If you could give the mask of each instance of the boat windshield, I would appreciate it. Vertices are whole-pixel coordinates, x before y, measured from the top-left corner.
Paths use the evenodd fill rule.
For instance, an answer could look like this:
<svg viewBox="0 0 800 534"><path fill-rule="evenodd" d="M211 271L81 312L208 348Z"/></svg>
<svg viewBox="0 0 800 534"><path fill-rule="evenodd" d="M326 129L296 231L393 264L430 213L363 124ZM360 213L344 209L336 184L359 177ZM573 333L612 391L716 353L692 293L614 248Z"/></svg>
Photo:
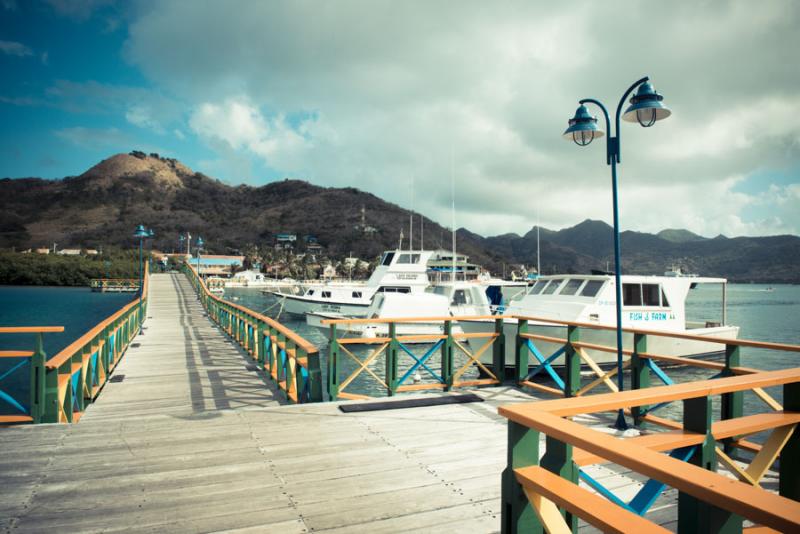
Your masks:
<svg viewBox="0 0 800 534"><path fill-rule="evenodd" d="M589 280L583 288L579 296L592 297L596 296L605 282L602 280Z"/></svg>
<svg viewBox="0 0 800 534"><path fill-rule="evenodd" d="M390 265L394 257L395 253L393 252L386 252L381 262L381 265L386 266Z"/></svg>
<svg viewBox="0 0 800 534"><path fill-rule="evenodd" d="M578 290L585 280L582 279L568 279L566 283L563 288L559 294L571 296L576 294Z"/></svg>
<svg viewBox="0 0 800 534"><path fill-rule="evenodd" d="M445 286L434 286L427 288L426 291L437 295L448 296L448 290L449 288Z"/></svg>
<svg viewBox="0 0 800 534"><path fill-rule="evenodd" d="M564 280L565 279L553 279L544 290L542 294L546 295L550 295L555 293Z"/></svg>
<svg viewBox="0 0 800 534"><path fill-rule="evenodd" d="M529 292L530 295L536 295L540 294L549 281L545 280L539 280L534 284Z"/></svg>

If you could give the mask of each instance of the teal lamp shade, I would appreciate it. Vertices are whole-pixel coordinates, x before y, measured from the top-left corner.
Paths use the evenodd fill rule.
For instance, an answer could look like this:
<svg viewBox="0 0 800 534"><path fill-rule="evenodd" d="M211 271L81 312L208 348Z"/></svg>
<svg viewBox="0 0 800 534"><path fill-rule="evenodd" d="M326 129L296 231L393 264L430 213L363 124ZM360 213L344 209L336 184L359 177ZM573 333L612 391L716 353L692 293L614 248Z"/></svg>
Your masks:
<svg viewBox="0 0 800 534"><path fill-rule="evenodd" d="M580 146L585 146L591 143L593 139L602 137L605 133L597 126L597 118L590 115L587 108L581 104L577 109L573 118L569 120L568 127L563 134L563 137L574 142Z"/></svg>
<svg viewBox="0 0 800 534"><path fill-rule="evenodd" d="M198 249L202 248L204 244L202 237L198 237L196 246L197 246Z"/></svg>
<svg viewBox="0 0 800 534"><path fill-rule="evenodd" d="M151 229L150 228L147 232L147 237L153 238L155 235L154 231Z"/></svg>
<svg viewBox="0 0 800 534"><path fill-rule="evenodd" d="M645 82L639 86L636 94L630 100L630 105L623 115L623 120L630 122L637 122L644 127L650 127L658 121L666 118L671 115L671 111L662 104L663 96L657 93L650 83Z"/></svg>
<svg viewBox="0 0 800 534"><path fill-rule="evenodd" d="M149 233L144 227L144 226L140 224L137 227L134 234L134 237L144 238L149 237Z"/></svg>

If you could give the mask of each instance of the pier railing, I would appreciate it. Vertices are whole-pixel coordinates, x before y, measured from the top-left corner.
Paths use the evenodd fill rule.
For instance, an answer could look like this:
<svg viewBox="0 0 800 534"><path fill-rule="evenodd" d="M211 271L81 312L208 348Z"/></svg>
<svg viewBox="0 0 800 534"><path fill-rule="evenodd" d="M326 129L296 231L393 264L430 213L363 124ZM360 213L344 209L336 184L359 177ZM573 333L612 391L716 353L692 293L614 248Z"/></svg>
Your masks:
<svg viewBox="0 0 800 534"><path fill-rule="evenodd" d="M0 335L23 334L35 334L35 350L0 351L0 358L11 358L19 360L0 377L0 402L12 407L16 413L12 415L0 415L0 425L20 423L70 423L78 421L86 408L97 397L132 340L139 331L146 315L149 273L145 267L142 297L138 297L96 325L54 356L48 358L43 347L43 334L65 331L62 326L44 327L0 327ZM30 376L29 394L27 399L21 399L2 389L2 381L18 375L27 366Z"/></svg>
<svg viewBox="0 0 800 534"><path fill-rule="evenodd" d="M502 498L502 532L576 532L578 517L606 532L668 532L644 517L666 486L678 489L678 532L742 532L743 519L748 519L766 531L800 532L800 433L794 431L800 420L800 368L776 370L668 386L505 406L498 413L509 419L507 467L503 475ZM570 419L576 415L623 409L631 409L673 401L683 401L683 423L667 431L623 439L586 427ZM734 396L772 386L783 386L784 407L779 412L729 417L723 411L719 420L714 422L711 399L715 396ZM650 478L631 501L625 502L585 473L581 468L598 463L614 463ZM717 443L768 430L772 432L746 468L732 467ZM759 487L759 480L779 457L778 495ZM738 480L715 472L719 462L727 466ZM546 435L546 451L540 456L540 434ZM596 493L578 485L579 479L591 486Z"/></svg>
<svg viewBox="0 0 800 534"><path fill-rule="evenodd" d="M497 370L503 367L505 341L502 316L473 317L494 321L492 332L467 334L461 331L454 317L422 317L403 319L357 319L323 320L321 324L330 326L328 360L328 395L330 400L370 398L367 394L345 391L359 377L369 382L369 390L385 392L388 397L400 392L435 390L449 391L453 388L498 385L505 379ZM378 327L386 331L384 335L351 337L348 332L356 325ZM438 329L441 333L417 334L402 334L402 328L421 324ZM467 372L478 368L484 377L463 377ZM492 366L485 365L480 359L491 354ZM422 352L413 348L424 345ZM381 371L378 361L384 363Z"/></svg>
<svg viewBox="0 0 800 534"><path fill-rule="evenodd" d="M317 347L280 323L268 317L228 301L211 293L192 265L185 263L184 270L195 289L210 319L217 323L227 335L241 346L257 364L259 369L266 373L285 395L287 400L294 403L319 402L323 400L319 352Z"/></svg>
<svg viewBox="0 0 800 534"><path fill-rule="evenodd" d="M90 279L90 288L96 292L135 292L139 290L139 279Z"/></svg>

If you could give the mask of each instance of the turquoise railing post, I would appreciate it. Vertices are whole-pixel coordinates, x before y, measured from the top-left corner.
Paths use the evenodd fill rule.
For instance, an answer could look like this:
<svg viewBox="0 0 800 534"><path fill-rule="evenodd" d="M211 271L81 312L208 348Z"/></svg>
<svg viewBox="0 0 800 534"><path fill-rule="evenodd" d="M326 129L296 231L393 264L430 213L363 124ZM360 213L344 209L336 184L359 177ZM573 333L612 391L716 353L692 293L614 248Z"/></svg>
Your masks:
<svg viewBox="0 0 800 534"><path fill-rule="evenodd" d="M259 369L264 369L266 360L265 355L264 328L264 322L258 319L257 324L256 341L257 361Z"/></svg>
<svg viewBox="0 0 800 534"><path fill-rule="evenodd" d="M543 527L522 488L515 476L513 469L530 466L539 465L539 432L513 421L509 420L508 429L507 465L502 474L501 532L505 534L532 533L538 534L543 532Z"/></svg>
<svg viewBox="0 0 800 534"><path fill-rule="evenodd" d="M82 360L91 352L92 345L92 341L90 341L85 345L70 358L70 367L69 372L72 373L72 368L75 364L80 365L79 378L77 387L78 391L74 391L73 411L84 412L84 397L83 393L80 389L86 378L83 374Z"/></svg>
<svg viewBox="0 0 800 534"><path fill-rule="evenodd" d="M540 461L542 466L548 470L577 485L579 473L577 466L572 460L573 446L548 435L546 438L546 451ZM561 512L572 532L577 532L578 521L577 517L563 510Z"/></svg>
<svg viewBox="0 0 800 534"><path fill-rule="evenodd" d="M574 397L580 389L581 385L581 377L580 373L581 365L581 359L577 352L573 343L579 342L580 336L580 331L578 327L570 324L567 328L567 342L565 346L565 364L564 371L565 375L564 380L564 397Z"/></svg>
<svg viewBox="0 0 800 534"><path fill-rule="evenodd" d="M295 343L290 339L286 339L285 342L285 390L286 400L293 401L291 397L291 391L295 381L295 373L299 374L301 372L297 368L297 364L296 359L294 369L292 363L291 356L294 352L296 358ZM295 402L299 402L300 391L297 389L297 397Z"/></svg>
<svg viewBox="0 0 800 534"><path fill-rule="evenodd" d="M446 318L443 322L443 334L444 338L440 349L442 378L445 385L445 391L449 391L452 389L454 377L453 374L453 350L452 321Z"/></svg>
<svg viewBox="0 0 800 534"><path fill-rule="evenodd" d="M333 401L337 400L339 389L338 362L339 358L339 350L336 323L330 325L328 357L328 395L330 400Z"/></svg>
<svg viewBox="0 0 800 534"><path fill-rule="evenodd" d="M47 369L45 366L45 399L44 410L41 421L44 423L53 423L58 422L58 414L59 410L58 401L58 369Z"/></svg>
<svg viewBox="0 0 800 534"><path fill-rule="evenodd" d="M280 382L285 382L286 372L286 361L288 357L286 350L286 338L282 332L278 331L276 335L277 347L277 352L276 379L280 387Z"/></svg>
<svg viewBox="0 0 800 534"><path fill-rule="evenodd" d="M800 431L796 428L789 438L780 454L779 469L779 494L795 501L800 501ZM783 406L785 412L800 412L800 382L783 385Z"/></svg>
<svg viewBox="0 0 800 534"><path fill-rule="evenodd" d="M650 369L646 364L646 360L639 355L647 353L647 336L643 334L634 333L633 352L631 356L631 386L633 390L646 388L650 387ZM643 424L641 419L647 410L648 406L636 406L631 409L635 427Z"/></svg>
<svg viewBox="0 0 800 534"><path fill-rule="evenodd" d="M744 392L738 391L739 392L726 393L721 395L721 419L725 420L737 418L743 416L743 408ZM725 376L733 376L734 372L731 369L740 365L740 347L737 345L725 345L725 367L720 375ZM737 437L723 439L724 452L729 455L733 453L735 449L733 442Z"/></svg>
<svg viewBox="0 0 800 534"><path fill-rule="evenodd" d="M387 395L392 396L395 394L397 386L397 369L399 348L396 333L396 322L389 322L389 334L390 340L388 348L386 352L385 373L385 377L387 389Z"/></svg>
<svg viewBox="0 0 800 534"><path fill-rule="evenodd" d="M494 332L496 336L494 340L492 348L493 352L493 367L495 375L501 383L505 381L505 346L504 323L502 318L495 319Z"/></svg>
<svg viewBox="0 0 800 534"><path fill-rule="evenodd" d="M31 357L30 362L31 369L30 376L30 415L33 419L33 423L41 423L44 414L45 402L45 363L46 355L43 346L43 334L40 332L36 334L36 347L34 353Z"/></svg>
<svg viewBox="0 0 800 534"><path fill-rule="evenodd" d="M742 517L716 507L684 492L679 492L678 499L678 532L695 533L716 532L725 533L742 532ZM703 443L699 445L692 456L688 461L694 465L710 471L716 471L716 442L711 432L712 424L712 403L710 397L699 397L683 400L683 426L685 431L700 433L706 435Z"/></svg>

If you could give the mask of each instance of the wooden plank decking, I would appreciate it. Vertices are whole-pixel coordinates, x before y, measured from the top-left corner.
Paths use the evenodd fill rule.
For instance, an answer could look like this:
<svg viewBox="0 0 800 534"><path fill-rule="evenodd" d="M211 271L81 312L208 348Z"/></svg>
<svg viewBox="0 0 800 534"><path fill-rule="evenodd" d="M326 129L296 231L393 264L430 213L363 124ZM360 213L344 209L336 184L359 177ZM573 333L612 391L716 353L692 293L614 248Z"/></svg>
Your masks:
<svg viewBox="0 0 800 534"><path fill-rule="evenodd" d="M206 319L189 285L182 275L153 275L146 333L138 337L114 373L125 380L109 383L78 424L23 426L0 430L0 528L9 532L99 532L122 531L165 532L395 532L415 530L426 532L494 532L500 529L500 474L506 462L506 420L497 414L497 405L532 399L513 388L490 388L477 391L487 402L342 415L334 403L283 407L270 383L245 367L250 361ZM632 495L637 481L606 466L591 466L591 475ZM668 511L674 512L675 494L667 494L657 503L669 528Z"/></svg>

